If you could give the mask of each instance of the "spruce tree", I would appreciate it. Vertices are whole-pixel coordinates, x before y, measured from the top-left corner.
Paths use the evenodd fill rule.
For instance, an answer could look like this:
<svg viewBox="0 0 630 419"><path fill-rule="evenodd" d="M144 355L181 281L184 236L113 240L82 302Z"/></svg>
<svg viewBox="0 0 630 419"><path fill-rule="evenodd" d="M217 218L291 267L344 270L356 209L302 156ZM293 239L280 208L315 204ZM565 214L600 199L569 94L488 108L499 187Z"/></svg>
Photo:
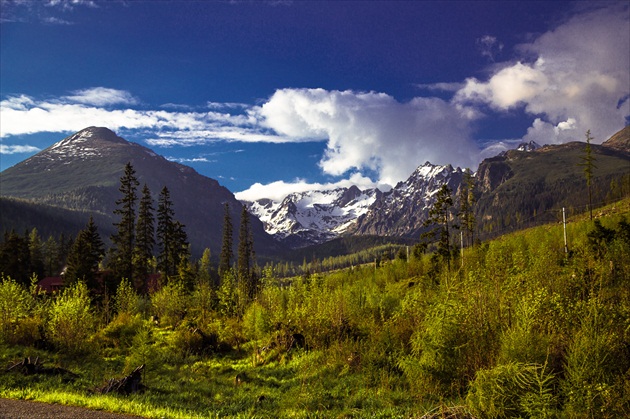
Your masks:
<svg viewBox="0 0 630 419"><path fill-rule="evenodd" d="M461 229L465 234L467 244L472 245L474 241L474 233L476 225L476 221L474 213L475 196L474 198L475 179L468 167L464 172L463 180L459 192L459 207L460 205L458 216Z"/></svg>
<svg viewBox="0 0 630 419"><path fill-rule="evenodd" d="M100 263L105 253L104 246L92 217L91 216L86 227L78 233L77 237L73 244L68 257L66 274L64 278L64 285L70 285L80 281L85 281L89 288L93 290L100 290L100 285L97 281L97 275Z"/></svg>
<svg viewBox="0 0 630 419"><path fill-rule="evenodd" d="M146 285L146 279L150 271L152 257L155 244L154 211L151 193L147 185L145 184L142 192L142 196L139 202L137 225L136 226L136 239L134 259L134 285L137 290L144 290Z"/></svg>
<svg viewBox="0 0 630 419"><path fill-rule="evenodd" d="M581 157L582 162L578 165L584 167L584 173L587 185L588 193L590 218L591 222L593 220L592 201L592 185L593 169L598 168L594 163L596 160L592 153L591 143L592 139L590 130L587 130L586 135L586 145L584 151L584 156Z"/></svg>
<svg viewBox="0 0 630 419"><path fill-rule="evenodd" d="M173 253L172 251L174 236L174 211L172 207L172 202L170 198L170 193L166 185L161 191L158 199L157 220L157 242L159 248L158 261L158 269L166 276L173 275L176 271L177 264L172 258Z"/></svg>
<svg viewBox="0 0 630 419"><path fill-rule="evenodd" d="M209 248L205 248L199 263L197 275L198 282L200 286L208 286L215 285L212 282L212 271L211 252Z"/></svg>
<svg viewBox="0 0 630 419"><path fill-rule="evenodd" d="M137 199L136 189L139 183L135 176L135 171L131 163L127 163L123 175L120 179L120 185L119 190L123 196L115 202L118 207L114 210L114 214L121 217L119 222L114 224L117 230L111 237L112 245L110 264L118 278L132 278L133 272L133 256L135 240L135 206Z"/></svg>
<svg viewBox="0 0 630 419"><path fill-rule="evenodd" d="M30 254L28 234L23 237L13 231L5 232L4 241L0 247L0 274L4 274L5 278L10 277L17 282L25 285L29 284L31 274L30 270Z"/></svg>
<svg viewBox="0 0 630 419"><path fill-rule="evenodd" d="M252 234L250 229L249 214L245 206L242 207L239 234L238 258L237 265L238 279L246 291L247 295L250 300L253 299L257 291L258 286L255 275L252 268L254 255Z"/></svg>
<svg viewBox="0 0 630 419"><path fill-rule="evenodd" d="M45 270L43 254L43 248L41 239L36 228L34 227L29 236L30 265L30 272L35 275L40 279L42 279L44 275Z"/></svg>
<svg viewBox="0 0 630 419"><path fill-rule="evenodd" d="M452 191L447 184L443 184L436 195L436 200L429 212L429 217L424 223L425 227L434 226L431 230L422 236L437 239L437 254L444 260L446 260L448 268L450 269L451 250L449 221L451 213L451 207L453 206Z"/></svg>
<svg viewBox="0 0 630 419"><path fill-rule="evenodd" d="M224 210L223 235L219 266L219 274L222 279L231 268L233 256L233 229L230 214L230 208L228 203L225 203Z"/></svg>
<svg viewBox="0 0 630 419"><path fill-rule="evenodd" d="M157 238L159 250L158 259L158 268L165 277L176 275L178 271L178 267L182 259L189 257L189 246L187 236L184 225L175 219L175 215L169 191L167 187L163 187L158 199L157 222Z"/></svg>
<svg viewBox="0 0 630 419"><path fill-rule="evenodd" d="M59 273L60 261L60 246L52 235L42 245L43 260L44 262L44 276L54 276Z"/></svg>

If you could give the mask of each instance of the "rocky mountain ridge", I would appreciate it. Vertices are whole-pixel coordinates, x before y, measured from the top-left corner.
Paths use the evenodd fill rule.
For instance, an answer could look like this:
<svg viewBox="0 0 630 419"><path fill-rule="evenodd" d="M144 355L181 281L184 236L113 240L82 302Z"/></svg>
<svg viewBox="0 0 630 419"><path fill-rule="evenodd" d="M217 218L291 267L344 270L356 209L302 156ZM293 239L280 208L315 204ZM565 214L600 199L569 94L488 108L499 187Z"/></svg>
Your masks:
<svg viewBox="0 0 630 419"><path fill-rule="evenodd" d="M356 185L349 188L340 188L332 190L302 192L289 194L281 202L264 199L246 203L248 210L262 221L266 231L279 241L293 248L323 243L346 233L352 226L358 217L366 213L370 207L382 193L377 189L372 189L361 191Z"/></svg>

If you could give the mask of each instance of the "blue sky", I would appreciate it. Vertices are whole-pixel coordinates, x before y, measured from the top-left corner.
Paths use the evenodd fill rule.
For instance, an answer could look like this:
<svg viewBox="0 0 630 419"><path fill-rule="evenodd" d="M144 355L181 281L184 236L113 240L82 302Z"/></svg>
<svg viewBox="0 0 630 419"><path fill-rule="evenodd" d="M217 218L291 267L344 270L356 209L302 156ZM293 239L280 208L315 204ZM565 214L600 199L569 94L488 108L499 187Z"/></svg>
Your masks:
<svg viewBox="0 0 630 419"><path fill-rule="evenodd" d="M549 144L583 139L587 128L600 143L627 124L630 113L630 2L498 1L315 2L269 1L175 1L1 0L0 77L0 168L4 170L76 131L91 125L108 127L127 139L142 144L171 159L193 167L202 174L217 179L241 198L280 197L288 192L313 188L390 186L406 178L424 161L475 168L480 160L526 139Z"/></svg>

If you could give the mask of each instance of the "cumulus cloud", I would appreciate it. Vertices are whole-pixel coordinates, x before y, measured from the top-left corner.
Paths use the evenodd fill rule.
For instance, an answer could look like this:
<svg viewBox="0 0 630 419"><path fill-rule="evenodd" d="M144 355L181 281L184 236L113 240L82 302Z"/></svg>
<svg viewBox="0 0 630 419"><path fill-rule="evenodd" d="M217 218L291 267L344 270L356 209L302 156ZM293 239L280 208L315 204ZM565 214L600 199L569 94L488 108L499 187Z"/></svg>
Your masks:
<svg viewBox="0 0 630 419"><path fill-rule="evenodd" d="M277 91L259 110L262 122L276 132L287 137L327 141L327 147L320 166L324 173L339 177L350 171L370 170L379 174L379 182L392 185L406 178L421 162L448 163L467 167L476 163L478 149L470 137L470 114L466 108L456 106L437 98L416 98L403 104L387 94L374 92L330 91L322 89L283 89Z"/></svg>
<svg viewBox="0 0 630 419"><path fill-rule="evenodd" d="M0 144L0 154L7 154L5 155L14 154L29 153L33 153L41 151L41 149L37 147L28 145L12 145Z"/></svg>
<svg viewBox="0 0 630 419"><path fill-rule="evenodd" d="M524 139L534 139L540 143L559 143L583 138L583 133L590 129L598 142L604 141L625 125L626 118L630 113L630 104L628 97L630 78L628 67L630 60L630 38L621 34L630 34L630 24L627 4L619 3L612 6L590 10L575 16L529 43L518 46L517 51L522 60L512 63L501 63L486 81L470 78L466 80L465 86L456 93L454 102L464 104L487 104L494 110L502 112L521 107L536 118Z"/></svg>

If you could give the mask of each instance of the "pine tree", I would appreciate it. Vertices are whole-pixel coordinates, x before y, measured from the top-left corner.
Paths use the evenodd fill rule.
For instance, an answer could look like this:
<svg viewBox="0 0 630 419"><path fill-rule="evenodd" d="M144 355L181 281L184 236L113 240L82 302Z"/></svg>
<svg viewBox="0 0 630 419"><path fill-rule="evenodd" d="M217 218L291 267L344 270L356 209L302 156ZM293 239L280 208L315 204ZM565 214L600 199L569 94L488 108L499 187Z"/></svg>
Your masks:
<svg viewBox="0 0 630 419"><path fill-rule="evenodd" d="M43 249L41 239L36 228L33 228L29 236L30 267L30 272L35 275L40 279L42 279L44 275L44 266Z"/></svg>
<svg viewBox="0 0 630 419"><path fill-rule="evenodd" d="M198 271L197 275L199 285L209 286L214 285L212 282L212 273L211 252L209 248L205 248L199 263Z"/></svg>
<svg viewBox="0 0 630 419"><path fill-rule="evenodd" d="M249 214L246 207L243 206L241 214L239 233L238 259L237 264L238 279L246 291L246 295L250 300L254 298L258 287L257 280L252 268L254 256L253 243L253 237L250 229Z"/></svg>
<svg viewBox="0 0 630 419"><path fill-rule="evenodd" d="M142 192L142 196L139 202L138 217L136 228L136 239L134 259L134 285L137 290L145 290L147 277L150 272L151 264L155 242L153 203L150 191L147 185L145 184Z"/></svg>
<svg viewBox="0 0 630 419"><path fill-rule="evenodd" d="M52 235L42 245L43 260L44 262L44 276L54 276L59 273L60 261L59 263L60 255L60 246Z"/></svg>
<svg viewBox="0 0 630 419"><path fill-rule="evenodd" d="M584 151L584 156L581 157L582 163L579 164L579 166L584 167L584 173L587 185L589 202L589 208L591 222L593 220L592 201L592 185L593 169L598 168L594 163L596 160L592 153L591 143L592 139L590 130L587 130L586 135L586 145Z"/></svg>
<svg viewBox="0 0 630 419"><path fill-rule="evenodd" d="M133 272L133 256L135 240L135 206L137 199L136 189L139 184L135 176L135 171L130 163L126 163L124 175L120 178L120 185L119 190L123 196L115 202L118 208L114 210L114 214L121 217L120 221L114 224L117 230L111 237L112 244L110 264L115 273L118 278L132 278Z"/></svg>
<svg viewBox="0 0 630 419"><path fill-rule="evenodd" d="M174 237L173 235L172 258L178 265L183 260L188 260L190 257L190 247L185 229L185 225L178 221L175 221L173 227Z"/></svg>
<svg viewBox="0 0 630 419"><path fill-rule="evenodd" d="M459 204L460 206L458 215L461 228L465 235L467 244L471 246L474 242L474 235L476 224L476 219L474 213L475 195L475 179L468 167L464 172L463 180L459 192Z"/></svg>
<svg viewBox="0 0 630 419"><path fill-rule="evenodd" d="M229 204L225 202L224 212L223 235L222 247L220 256L219 271L220 276L222 279L231 268L233 256L233 229L230 214Z"/></svg>
<svg viewBox="0 0 630 419"><path fill-rule="evenodd" d="M182 258L187 258L189 255L187 235L185 231L185 226L174 218L175 216L172 202L170 198L170 193L167 187L163 187L158 199L157 222L157 235L159 251L158 258L158 268L165 277L176 275Z"/></svg>
<svg viewBox="0 0 630 419"><path fill-rule="evenodd" d="M81 230L73 244L68 257L66 273L64 279L64 285L68 286L79 281L85 281L89 288L97 291L100 287L96 280L99 264L105 253L104 246L92 217L91 216L85 229Z"/></svg>
<svg viewBox="0 0 630 419"><path fill-rule="evenodd" d="M453 206L452 191L447 184L443 184L436 195L436 200L429 212L429 217L424 223L425 227L434 226L431 230L422 236L435 239L437 236L437 254L444 260L446 260L448 268L450 269L451 252L449 220L451 215L451 207Z"/></svg>
<svg viewBox="0 0 630 419"><path fill-rule="evenodd" d="M30 264L30 253L28 235L22 237L13 230L5 233L4 241L0 247L0 274L3 274L6 278L10 277L17 282L25 285L29 284L31 272L29 272Z"/></svg>
<svg viewBox="0 0 630 419"><path fill-rule="evenodd" d="M158 199L157 220L157 242L159 248L158 261L158 269L166 276L173 275L176 271L177 264L172 258L172 249L175 232L174 231L174 212L170 198L170 193L166 185L161 191Z"/></svg>

